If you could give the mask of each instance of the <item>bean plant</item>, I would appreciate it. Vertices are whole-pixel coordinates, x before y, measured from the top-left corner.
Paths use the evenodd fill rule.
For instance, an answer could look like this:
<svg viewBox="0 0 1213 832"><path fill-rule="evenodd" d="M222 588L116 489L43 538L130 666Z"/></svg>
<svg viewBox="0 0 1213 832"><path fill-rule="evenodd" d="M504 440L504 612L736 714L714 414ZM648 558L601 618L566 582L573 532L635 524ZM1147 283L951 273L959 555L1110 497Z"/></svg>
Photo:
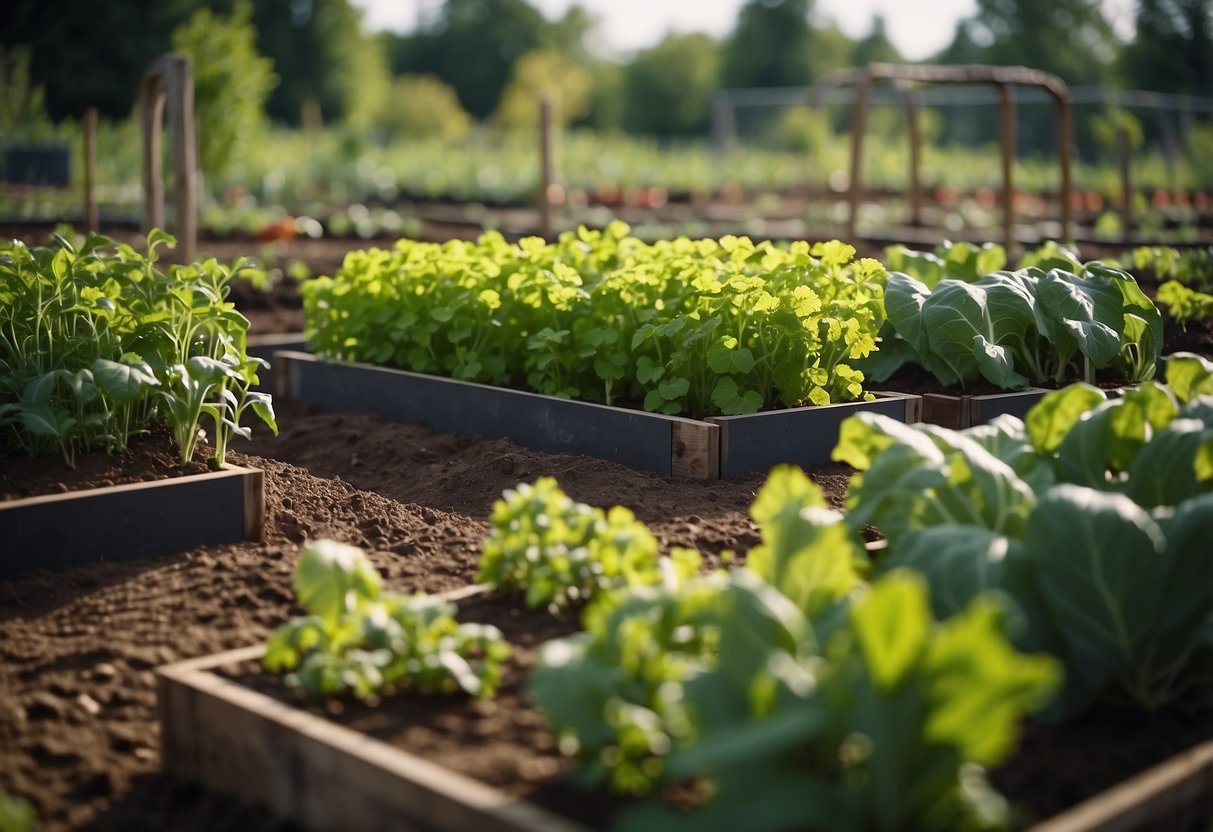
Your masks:
<svg viewBox="0 0 1213 832"><path fill-rule="evenodd" d="M147 236L147 254L92 233L78 248L58 234L55 247L29 247L17 240L0 246L0 455L60 453L69 466L85 451L117 452L161 421L168 425L176 441L182 466L192 460L204 417L211 424L212 467L222 466L231 435L249 436L249 429L240 424L241 416L250 409L275 432L276 422L269 395L251 390L263 361L246 355L247 320L226 299L232 277L249 266L243 259L225 267L212 259L158 269L158 248L176 244L172 236L156 229Z"/></svg>

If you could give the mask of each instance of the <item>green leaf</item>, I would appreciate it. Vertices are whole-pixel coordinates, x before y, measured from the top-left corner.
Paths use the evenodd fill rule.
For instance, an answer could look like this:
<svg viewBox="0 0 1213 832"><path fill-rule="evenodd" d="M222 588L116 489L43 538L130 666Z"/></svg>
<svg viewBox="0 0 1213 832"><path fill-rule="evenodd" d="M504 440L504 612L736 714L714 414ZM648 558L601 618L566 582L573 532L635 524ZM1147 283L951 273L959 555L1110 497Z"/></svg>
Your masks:
<svg viewBox="0 0 1213 832"><path fill-rule="evenodd" d="M1005 759L1017 745L1021 715L1039 708L1057 688L1062 676L1059 663L1050 656L1026 656L1016 652L1003 634L1002 609L990 598L980 598L966 609L940 625L929 646L926 660L928 716L924 733L927 740L957 748L962 758L983 765L995 765Z"/></svg>
<svg viewBox="0 0 1213 832"><path fill-rule="evenodd" d="M929 609L927 586L920 576L907 570L889 574L873 585L867 597L851 608L851 623L874 682L884 692L892 691L905 681L923 658L933 623Z"/></svg>
<svg viewBox="0 0 1213 832"><path fill-rule="evenodd" d="M717 382L712 391L711 399L724 415L734 415L757 412L761 408L762 402L762 396L756 391L750 390L742 391L735 380L730 376L723 376Z"/></svg>
<svg viewBox="0 0 1213 832"><path fill-rule="evenodd" d="M660 382L658 389L662 398L668 401L676 400L686 395L690 388L690 381L685 378L679 377L677 378L667 379Z"/></svg>
<svg viewBox="0 0 1213 832"><path fill-rule="evenodd" d="M1166 383L1180 402L1185 404L1200 396L1213 394L1213 361L1192 353L1181 352L1170 355L1166 363Z"/></svg>
<svg viewBox="0 0 1213 832"><path fill-rule="evenodd" d="M311 613L331 621L350 611L363 602L375 599L380 593L382 579L359 548L322 538L307 546L301 551L295 578L295 587L301 604Z"/></svg>
<svg viewBox="0 0 1213 832"><path fill-rule="evenodd" d="M919 572L926 578L931 590L931 604L935 617L942 620L958 613L985 591L1002 588L1004 561L1010 546L1007 536L989 530L967 525L941 525L913 531L902 536L895 547L881 562L882 572L905 568Z"/></svg>
<svg viewBox="0 0 1213 832"><path fill-rule="evenodd" d="M1104 280L1089 280L1058 269L1052 269L1039 279L1036 309L1039 328L1056 347L1067 338L1073 339L1082 353L1097 369L1107 365L1120 353L1124 316L1124 300L1119 290Z"/></svg>
<svg viewBox="0 0 1213 832"><path fill-rule="evenodd" d="M129 403L137 400L150 388L159 385L149 363L135 358L125 358L121 363L100 357L95 359L91 367L93 380L102 391L116 402Z"/></svg>
<svg viewBox="0 0 1213 832"><path fill-rule="evenodd" d="M1052 453L1057 449L1075 424L1091 410L1107 398L1103 391L1084 383L1077 383L1045 394L1028 412L1025 421L1028 436L1033 446L1042 453Z"/></svg>

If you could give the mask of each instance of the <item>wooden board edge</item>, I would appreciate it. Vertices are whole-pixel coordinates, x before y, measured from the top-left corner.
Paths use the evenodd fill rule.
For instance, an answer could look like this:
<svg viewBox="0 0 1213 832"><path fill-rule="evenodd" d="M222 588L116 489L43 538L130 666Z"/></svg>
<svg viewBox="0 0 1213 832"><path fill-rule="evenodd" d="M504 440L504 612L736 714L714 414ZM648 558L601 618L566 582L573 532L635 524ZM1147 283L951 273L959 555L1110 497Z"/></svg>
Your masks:
<svg viewBox="0 0 1213 832"><path fill-rule="evenodd" d="M671 475L699 479L719 479L721 474L721 440L722 430L719 424L708 421L701 422L688 420L671 423Z"/></svg>
<svg viewBox="0 0 1213 832"><path fill-rule="evenodd" d="M904 419L905 423L910 424L922 421L923 407L923 396L918 394L904 393L896 391L875 390L871 391L876 397L876 402L885 399L902 399L905 403L905 412Z"/></svg>
<svg viewBox="0 0 1213 832"><path fill-rule="evenodd" d="M170 664L156 670L161 731L167 746L162 757L165 771L188 778L199 776L202 767L196 764L201 751L196 734L226 731L223 711L235 708L255 722L272 725L274 732L289 731L305 744L321 747L328 759L318 766L362 766L392 779L395 792L418 796L417 804L443 804L442 818L429 815L413 818L421 828L455 832L470 828L519 832L588 832L583 825L458 773L250 689L213 673L217 667L258 659L265 651L260 645ZM262 799L278 811L297 810L296 820L307 824L307 801L267 795ZM405 818L392 817L390 825L409 828ZM257 799L260 795L242 794L245 799Z"/></svg>
<svg viewBox="0 0 1213 832"><path fill-rule="evenodd" d="M244 504L244 532L245 540L260 543L265 541L266 514L264 488L264 472L259 469L246 469L244 480L243 498Z"/></svg>
<svg viewBox="0 0 1213 832"><path fill-rule="evenodd" d="M962 397L957 397L944 394L922 394L921 399L921 421L949 429L958 429L962 427L965 417L964 407L965 401Z"/></svg>
<svg viewBox="0 0 1213 832"><path fill-rule="evenodd" d="M234 477L244 478L252 472L262 473L258 470L227 464L220 470L163 479L122 484L62 493L45 494L14 500L0 501L0 512L20 509L35 505L58 503L67 503L77 500L104 495L143 492L165 488L187 486L196 482Z"/></svg>
<svg viewBox="0 0 1213 832"><path fill-rule="evenodd" d="M286 344L291 345L306 342L303 331L284 333L267 333L249 334L246 339L246 348L258 348L275 347Z"/></svg>
<svg viewBox="0 0 1213 832"><path fill-rule="evenodd" d="M1213 739L1207 741L1166 760L1058 815L1032 827L1028 832L1139 832L1165 828L1162 824L1168 820L1167 811L1199 806L1203 802L1206 811L1213 811Z"/></svg>

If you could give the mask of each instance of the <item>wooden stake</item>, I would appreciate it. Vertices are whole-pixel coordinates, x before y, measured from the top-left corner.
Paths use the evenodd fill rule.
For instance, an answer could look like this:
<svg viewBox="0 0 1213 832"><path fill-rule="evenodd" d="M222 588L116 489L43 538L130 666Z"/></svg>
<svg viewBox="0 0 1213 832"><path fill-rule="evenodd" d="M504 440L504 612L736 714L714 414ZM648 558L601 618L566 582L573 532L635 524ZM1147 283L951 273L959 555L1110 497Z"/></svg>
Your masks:
<svg viewBox="0 0 1213 832"><path fill-rule="evenodd" d="M1013 232L1014 214L1014 190L1013 169L1016 139L1016 117L1014 99L1010 84L998 83L996 87L999 105L1001 158L1002 166L1003 190L1003 244L1010 255L1014 242Z"/></svg>
<svg viewBox="0 0 1213 832"><path fill-rule="evenodd" d="M550 99L545 95L540 99L540 152L541 160L539 190L540 226L540 235L546 239L550 239L553 233L552 207L550 197L554 176L554 169L552 155L553 128L552 107Z"/></svg>
<svg viewBox="0 0 1213 832"><path fill-rule="evenodd" d="M1124 125L1120 125L1118 129L1120 156L1121 195L1122 237L1127 243L1131 235L1134 221L1132 199L1131 163L1132 151L1130 138L1128 130Z"/></svg>
<svg viewBox="0 0 1213 832"><path fill-rule="evenodd" d="M96 152L98 111L96 107L88 107L85 112L84 123L84 155L85 165L84 188L84 216L86 232L95 232L99 230L99 216L96 191Z"/></svg>

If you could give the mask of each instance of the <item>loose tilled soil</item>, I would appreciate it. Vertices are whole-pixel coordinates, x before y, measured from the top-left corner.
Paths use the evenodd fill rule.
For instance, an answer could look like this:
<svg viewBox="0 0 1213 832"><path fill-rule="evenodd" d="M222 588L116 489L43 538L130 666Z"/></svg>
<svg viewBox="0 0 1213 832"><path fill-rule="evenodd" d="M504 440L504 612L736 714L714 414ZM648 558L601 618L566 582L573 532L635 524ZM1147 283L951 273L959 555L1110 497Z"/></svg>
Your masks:
<svg viewBox="0 0 1213 832"><path fill-rule="evenodd" d="M35 571L0 584L0 788L33 801L47 829L277 829L283 824L263 812L160 775L153 669L168 662L258 643L294 612L290 579L301 542L327 535L365 548L392 589L441 591L470 583L491 504L505 487L553 474L574 498L596 505L629 505L653 530L664 545L696 546L714 558L726 548L744 554L759 538L746 513L762 477L752 474L717 482L664 478L601 461L532 452L505 441L460 438L357 414L332 414L289 403L279 409L283 435L275 439L263 432L230 461L266 469L267 542L211 547L151 562L94 564L54 575ZM1213 736L1213 718L1159 720L1117 714L1098 716L1062 741L1046 741L1048 727L1033 727L1027 736L1040 755L997 776L1000 786L1051 810L1204 737ZM550 738L525 709L518 726L477 739L477 761L504 760L514 755L519 736L549 753L522 767L539 776L551 774ZM427 749L468 758L457 729L434 732L421 726ZM839 465L811 471L836 506L842 502L848 471ZM533 645L549 630L502 619L503 628ZM1059 761L1052 774L1033 773L1040 757ZM75 484L59 464L44 480ZM495 725L509 712L507 696L490 716ZM119 476L103 468L92 484ZM478 719L484 706L463 704ZM156 455L129 454L131 464ZM1142 744L1125 744L1129 734L1141 737Z"/></svg>
<svg viewBox="0 0 1213 832"><path fill-rule="evenodd" d="M744 554L759 538L746 512L763 478L750 474L719 483L663 478L602 461L528 451L504 440L465 439L356 414L328 414L300 405L279 405L283 435L275 440L259 428L252 443L237 443L231 462L266 469L267 542L210 547L151 562L101 563L53 574L34 571L0 584L0 788L32 801L45 829L280 829L284 824L265 813L160 775L153 669L165 663L258 643L294 612L291 576L300 545L308 539L328 536L366 548L392 589L441 591L470 583L490 506L504 488L550 473L575 499L597 505L627 504L668 546L696 546L714 562L725 548ZM1041 811L1054 811L1094 789L1213 733L1213 719L1161 718L1111 712L1093 715L1058 743L1047 726L1030 726L1025 744L1030 754L1056 758L1058 765L1037 771L1033 762L995 774L998 785L1012 795L1030 794ZM0 460L0 500L83 487L178 475L173 453L162 444L139 443L117 461L82 457L74 473L46 460ZM270 297L236 295L257 333L297 331L301 324L298 298L287 278ZM331 272L350 241L318 241L308 258L314 274ZM848 473L841 465L811 471L833 504L840 507ZM512 729L495 748L474 755L489 760L512 756L518 732ZM426 740L459 756L462 739ZM1213 335L1202 329L1191 342L1196 347L1213 342ZM1145 740L1141 745L1125 741L1130 727ZM533 724L530 742L545 743Z"/></svg>

